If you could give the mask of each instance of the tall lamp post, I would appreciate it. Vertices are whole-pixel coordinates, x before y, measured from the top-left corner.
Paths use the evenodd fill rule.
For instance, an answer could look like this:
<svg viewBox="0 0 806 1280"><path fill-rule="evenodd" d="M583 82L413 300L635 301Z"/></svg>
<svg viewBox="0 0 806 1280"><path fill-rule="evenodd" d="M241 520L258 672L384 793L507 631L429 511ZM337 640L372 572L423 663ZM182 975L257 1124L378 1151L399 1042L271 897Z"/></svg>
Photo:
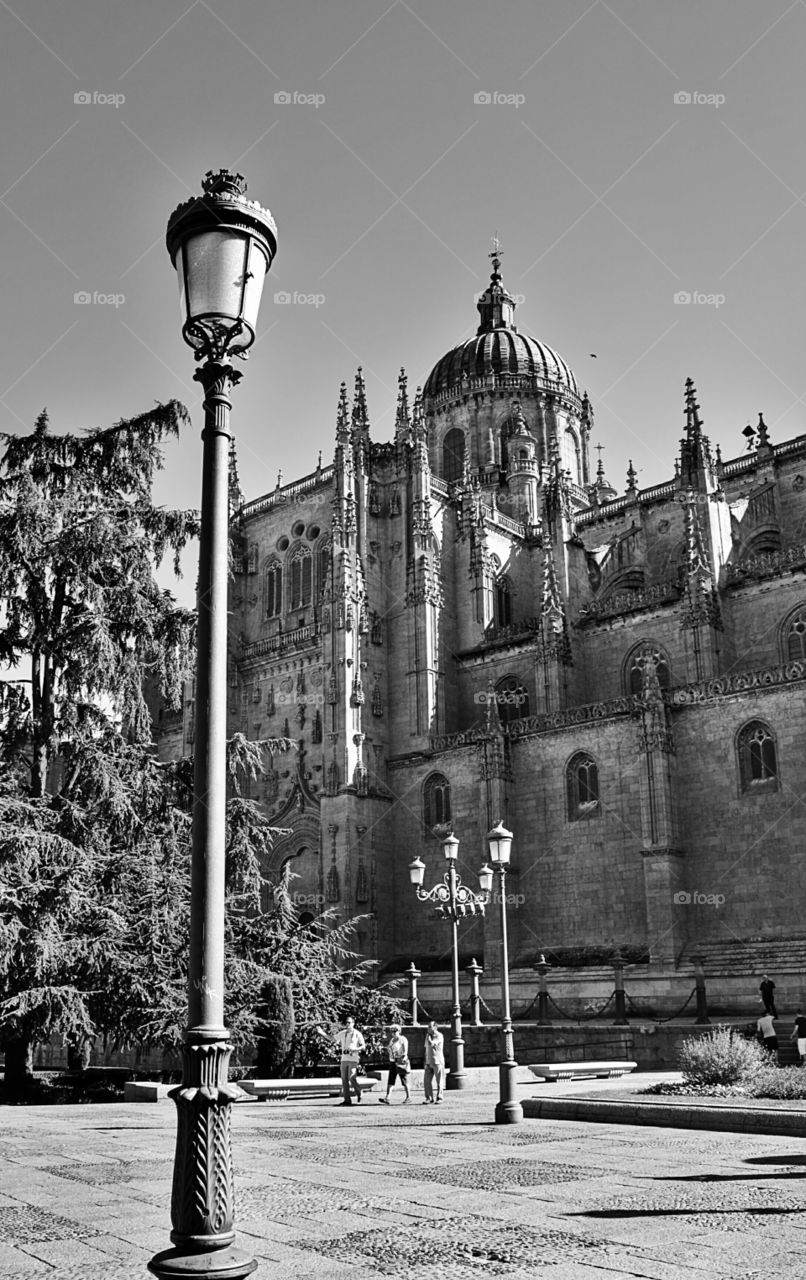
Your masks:
<svg viewBox="0 0 806 1280"><path fill-rule="evenodd" d="M190 942L188 980L188 1024L184 1033L182 1085L172 1094L177 1107L177 1136L171 1210L173 1247L158 1253L147 1265L160 1280L193 1277L239 1280L255 1269L256 1261L234 1249L234 1203L231 1146L231 1103L240 1090L228 1084L227 1071L232 1048L223 1022L224 1004L227 581L228 577L228 473L230 392L243 376L230 363L233 356L245 358L253 341L263 284L277 249L276 227L270 212L247 198L244 178L224 170L205 175L202 195L180 205L169 219L166 245L179 277L183 310L183 336L201 363L194 376L204 390L203 464L197 614L196 726L192 828Z"/></svg>
<svg viewBox="0 0 806 1280"><path fill-rule="evenodd" d="M495 1109L495 1123L520 1123L523 1119L523 1109L516 1096L516 1078L517 1065L514 1054L514 1040L510 1009L505 882L511 853L512 835L500 821L488 834L490 858L498 878L501 921L502 953L501 960L502 1008L502 1055L499 1067L499 1101Z"/></svg>
<svg viewBox="0 0 806 1280"><path fill-rule="evenodd" d="M452 968L451 1065L446 1087L453 1090L463 1089L466 1084L464 1065L464 1042L462 1032L459 986L458 919L484 912L484 907L492 885L492 870L485 865L479 873L481 894L477 894L463 884L456 869L459 841L451 832L442 842L447 868L442 881L429 890L422 889L425 865L418 856L409 865L410 878L419 900L433 902L438 916L452 921Z"/></svg>

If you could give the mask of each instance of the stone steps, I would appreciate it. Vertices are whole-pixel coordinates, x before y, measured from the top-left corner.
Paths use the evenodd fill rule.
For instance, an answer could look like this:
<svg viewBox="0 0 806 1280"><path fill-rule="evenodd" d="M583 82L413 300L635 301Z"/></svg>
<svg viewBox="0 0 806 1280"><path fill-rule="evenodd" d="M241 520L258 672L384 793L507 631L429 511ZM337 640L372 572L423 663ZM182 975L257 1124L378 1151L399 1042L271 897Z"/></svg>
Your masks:
<svg viewBox="0 0 806 1280"><path fill-rule="evenodd" d="M746 975L753 978L767 972L775 980L777 974L790 973L806 973L806 939L748 942L691 943L684 949L678 967L690 967L695 956L701 956L706 976L720 974L735 977Z"/></svg>

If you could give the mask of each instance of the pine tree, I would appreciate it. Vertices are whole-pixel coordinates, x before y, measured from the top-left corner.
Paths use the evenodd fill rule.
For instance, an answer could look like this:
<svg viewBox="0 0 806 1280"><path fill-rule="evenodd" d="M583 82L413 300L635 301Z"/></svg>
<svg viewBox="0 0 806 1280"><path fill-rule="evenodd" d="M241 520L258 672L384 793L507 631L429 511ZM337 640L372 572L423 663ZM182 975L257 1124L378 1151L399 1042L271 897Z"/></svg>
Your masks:
<svg viewBox="0 0 806 1280"><path fill-rule="evenodd" d="M177 434L187 415L182 405L172 402L110 428L76 435L51 435L44 411L29 436L0 436L0 718L0 1040L5 1046L7 1084L30 1074L33 1046L56 1032L78 1046L99 1027L99 1013L115 1016L108 997L131 957L130 881L157 825L169 828L178 821L165 773L154 759L144 686L150 682L169 707L177 705L192 659L194 616L158 585L154 572L168 552L178 573L181 550L199 529L194 512L163 510L152 499L153 478L163 462L161 444Z"/></svg>

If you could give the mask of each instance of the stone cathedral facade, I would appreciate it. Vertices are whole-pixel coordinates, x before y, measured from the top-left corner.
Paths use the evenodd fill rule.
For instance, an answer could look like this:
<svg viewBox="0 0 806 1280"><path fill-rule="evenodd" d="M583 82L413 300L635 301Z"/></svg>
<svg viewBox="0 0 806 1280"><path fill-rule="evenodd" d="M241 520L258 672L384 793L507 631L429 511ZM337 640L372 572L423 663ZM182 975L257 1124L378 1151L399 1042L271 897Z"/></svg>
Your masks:
<svg viewBox="0 0 806 1280"><path fill-rule="evenodd" d="M471 887L487 854L485 832L501 818L514 834L508 917L512 968L529 965L540 952L621 948L656 972L675 972L697 952L727 971L745 948L763 943L772 969L806 953L806 526L806 436L775 443L761 415L743 454L726 461L708 439L694 385L685 383L681 433L675 408L646 426L655 440L668 442L669 479L645 490L625 458L626 487L618 491L590 461L594 409L563 358L515 325L515 307L494 256L491 282L478 302L478 333L440 358L415 396L401 372L394 439L374 441L361 371L338 403L333 462L268 494L244 501L233 470L233 528L238 549L231 589L230 728L259 739L284 734L298 742L298 753L279 757L251 791L286 836L276 844L269 875L291 857L296 901L363 916L357 944L384 972L448 956L449 934L411 890L407 864L418 854L426 863L426 887L444 873L437 828L450 823L460 841L460 873ZM461 949L494 975L499 958L498 911L461 923ZM192 707L187 706L182 732L192 740Z"/></svg>

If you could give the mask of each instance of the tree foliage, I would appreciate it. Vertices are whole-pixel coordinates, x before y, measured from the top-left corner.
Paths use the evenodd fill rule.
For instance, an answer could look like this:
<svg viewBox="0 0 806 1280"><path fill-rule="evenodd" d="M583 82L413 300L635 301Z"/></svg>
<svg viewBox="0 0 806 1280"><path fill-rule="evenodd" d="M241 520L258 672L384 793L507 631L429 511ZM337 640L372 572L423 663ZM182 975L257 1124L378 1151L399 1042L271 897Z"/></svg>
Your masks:
<svg viewBox="0 0 806 1280"><path fill-rule="evenodd" d="M121 1044L178 1044L186 1018L192 770L190 760L160 761L155 753L145 689L150 687L168 708L178 707L193 666L194 617L157 584L155 572L167 554L178 573L181 550L199 530L194 512L164 510L152 504L152 480L162 464L161 446L187 420L183 406L172 403L114 427L80 436L51 436L44 412L29 436L0 436L0 744L0 1042L6 1054L6 1083L25 1079L35 1045L58 1034L76 1051L98 1034ZM351 949L355 922L339 923L329 911L305 926L290 900L287 876L272 886L264 874L275 833L243 783L264 770L268 754L293 746L285 740L250 742L237 733L228 745L226 1019L237 1047L246 1051L264 1035L285 1041L285 1061L302 1064L322 1057L324 1025L374 999L375 1011L400 1019L396 1003L363 994L368 965ZM273 982L291 1001L267 1010L266 989Z"/></svg>
<svg viewBox="0 0 806 1280"><path fill-rule="evenodd" d="M168 706L176 706L191 669L195 618L160 587L154 574L168 553L178 573L181 550L199 530L195 513L157 508L150 493L165 441L176 435L188 416L180 403L172 402L109 428L76 435L51 435L44 411L29 436L0 436L0 770L0 1035L6 1047L7 1072L28 1070L32 1045L58 1031L73 1045L87 1038L130 993L123 982L119 1000L111 996L119 979L130 971L132 938L129 915L136 864L158 829L161 838L177 824L169 786L154 757L144 686L150 684Z"/></svg>

